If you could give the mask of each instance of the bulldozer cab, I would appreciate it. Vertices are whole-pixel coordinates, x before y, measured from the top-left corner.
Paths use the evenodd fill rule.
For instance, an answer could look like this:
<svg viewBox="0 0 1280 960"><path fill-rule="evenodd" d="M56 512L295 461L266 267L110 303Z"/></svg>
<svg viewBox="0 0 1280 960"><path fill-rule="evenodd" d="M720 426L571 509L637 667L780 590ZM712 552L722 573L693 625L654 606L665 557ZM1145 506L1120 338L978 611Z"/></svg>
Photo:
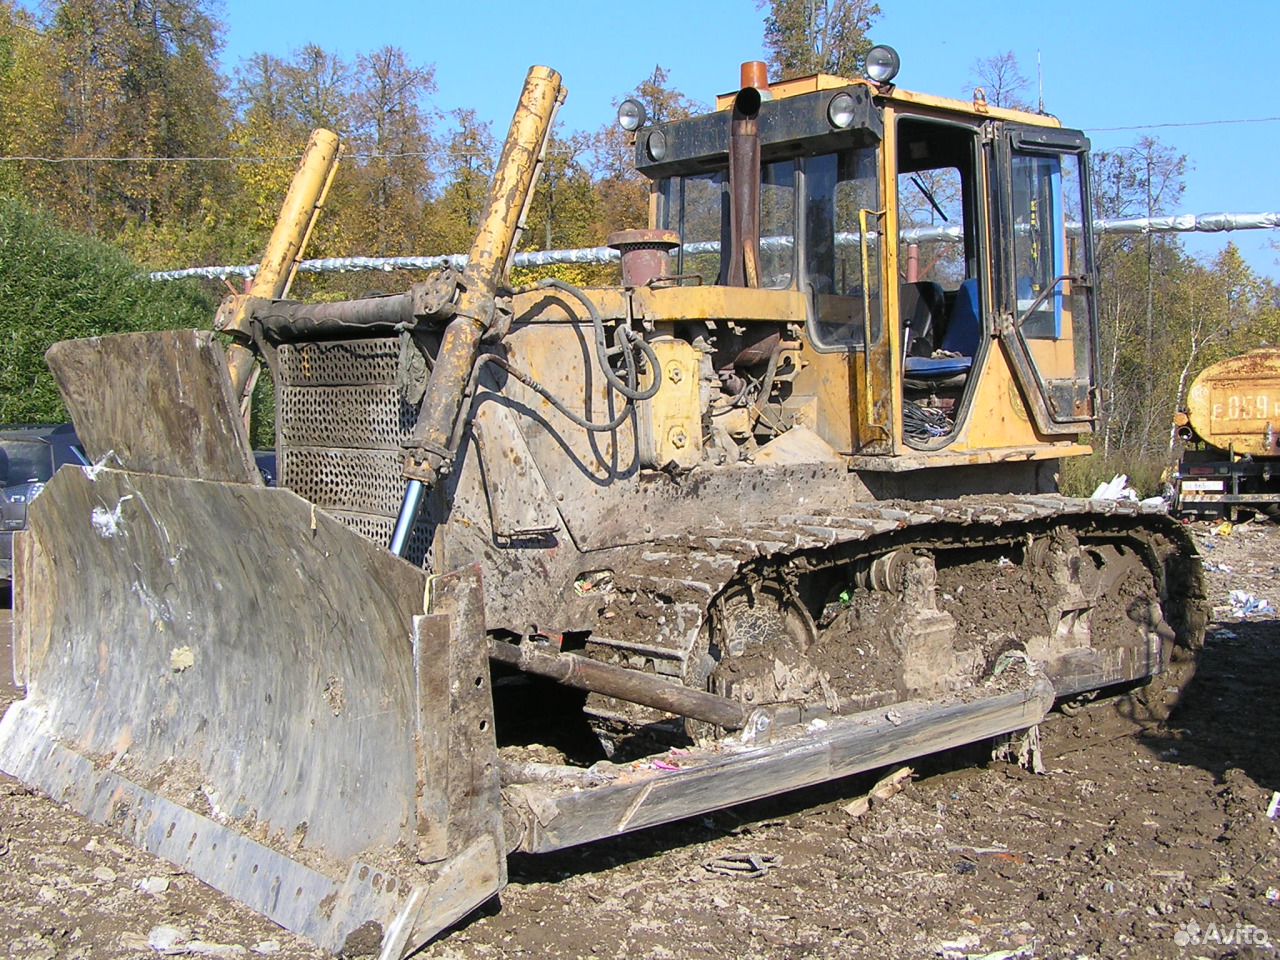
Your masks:
<svg viewBox="0 0 1280 960"><path fill-rule="evenodd" d="M825 440L863 469L883 467L885 458L905 457L922 466L1024 450L1031 459L1085 452L1075 439L1090 431L1095 414L1095 338L1086 138L1050 117L910 93L890 85L818 75L723 95L714 114L637 129L636 166L652 179L651 226L680 235L670 282L682 285L717 284L790 292L803 300L806 361L844 382L847 426L834 411L820 411L815 420L841 426L823 431ZM758 155L752 184L736 159ZM820 403L838 402L828 389Z"/></svg>

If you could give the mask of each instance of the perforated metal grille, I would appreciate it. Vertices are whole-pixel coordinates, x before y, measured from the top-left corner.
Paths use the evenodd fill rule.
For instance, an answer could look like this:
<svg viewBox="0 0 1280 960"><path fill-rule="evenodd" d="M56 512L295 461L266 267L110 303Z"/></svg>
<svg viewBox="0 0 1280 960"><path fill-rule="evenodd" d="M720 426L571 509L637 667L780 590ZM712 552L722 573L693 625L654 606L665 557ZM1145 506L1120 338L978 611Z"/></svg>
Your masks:
<svg viewBox="0 0 1280 960"><path fill-rule="evenodd" d="M278 353L277 422L280 453L279 483L318 505L363 536L383 546L388 545L406 485L401 472L401 443L410 436L417 410L402 401L396 380L399 364L399 342L393 339L283 345ZM411 536L407 558L421 564L430 536L429 527L422 521Z"/></svg>
<svg viewBox="0 0 1280 960"><path fill-rule="evenodd" d="M389 543L394 527L394 519L390 518L375 517L363 514L348 513L334 509L331 514L367 538L376 542Z"/></svg>
<svg viewBox="0 0 1280 960"><path fill-rule="evenodd" d="M355 386L282 386L279 391L278 420L284 443L293 446L337 447L363 449L398 449L411 432L416 418L415 410L403 402L395 384L374 384Z"/></svg>
<svg viewBox="0 0 1280 960"><path fill-rule="evenodd" d="M388 545L394 528L394 519L336 510L329 510L331 515L368 539L384 547ZM410 535L405 553L405 559L419 567L425 564L433 529L425 520L420 520Z"/></svg>
<svg viewBox="0 0 1280 960"><path fill-rule="evenodd" d="M399 341L393 337L369 340L311 343L280 346L278 357L281 383L298 386L365 384L370 383L395 383L399 360Z"/></svg>
<svg viewBox="0 0 1280 960"><path fill-rule="evenodd" d="M401 474L401 457L393 451L337 450L305 447L289 449L286 453L282 472L291 490L311 501L338 509L370 512L390 517L396 516L407 485Z"/></svg>

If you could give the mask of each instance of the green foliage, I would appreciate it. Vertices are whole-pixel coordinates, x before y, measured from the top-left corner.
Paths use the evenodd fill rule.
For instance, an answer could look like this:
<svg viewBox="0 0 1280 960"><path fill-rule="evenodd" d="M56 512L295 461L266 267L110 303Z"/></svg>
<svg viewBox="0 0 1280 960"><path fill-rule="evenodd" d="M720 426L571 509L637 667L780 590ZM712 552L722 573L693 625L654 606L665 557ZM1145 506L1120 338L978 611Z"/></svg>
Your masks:
<svg viewBox="0 0 1280 960"><path fill-rule="evenodd" d="M859 76L867 53L872 45L866 34L881 11L878 5L867 0L770 0L770 10L765 22L765 44L770 52L771 76L785 79L820 72L845 77Z"/></svg>
<svg viewBox="0 0 1280 960"><path fill-rule="evenodd" d="M252 448L256 450L273 450L276 446L275 405L274 383L267 364L259 364L259 378L253 391L250 409L249 435Z"/></svg>
<svg viewBox="0 0 1280 960"><path fill-rule="evenodd" d="M1062 459L1059 473L1059 488L1064 495L1088 498L1101 483L1109 482L1117 475L1127 475L1131 487L1143 498L1160 495L1163 491L1169 465L1168 460L1150 456L1115 454L1109 455L1096 450L1092 455Z"/></svg>
<svg viewBox="0 0 1280 960"><path fill-rule="evenodd" d="M53 379L42 359L47 348L59 340L124 332L209 326L215 305L198 286L187 284L158 284L148 280L118 248L60 229L51 219L12 199L0 201L0 422L60 422L67 418Z"/></svg>

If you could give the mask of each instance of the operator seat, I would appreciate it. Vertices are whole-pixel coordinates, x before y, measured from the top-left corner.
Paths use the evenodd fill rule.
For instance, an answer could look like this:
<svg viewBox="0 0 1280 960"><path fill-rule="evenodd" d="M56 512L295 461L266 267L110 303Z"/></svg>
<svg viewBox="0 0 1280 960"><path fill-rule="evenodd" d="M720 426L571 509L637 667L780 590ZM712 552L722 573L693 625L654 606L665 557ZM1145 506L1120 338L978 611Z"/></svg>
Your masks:
<svg viewBox="0 0 1280 960"><path fill-rule="evenodd" d="M966 375L972 367L973 359L981 340L982 325L978 283L977 279L972 278L964 280L958 290L940 349L958 355L953 357L906 357L905 372L907 378L918 381L935 381Z"/></svg>
<svg viewBox="0 0 1280 960"><path fill-rule="evenodd" d="M900 287L899 306L902 319L903 360L912 356L929 357L933 351L933 340L936 320L940 320L945 314L945 294L940 284L930 281L903 282Z"/></svg>

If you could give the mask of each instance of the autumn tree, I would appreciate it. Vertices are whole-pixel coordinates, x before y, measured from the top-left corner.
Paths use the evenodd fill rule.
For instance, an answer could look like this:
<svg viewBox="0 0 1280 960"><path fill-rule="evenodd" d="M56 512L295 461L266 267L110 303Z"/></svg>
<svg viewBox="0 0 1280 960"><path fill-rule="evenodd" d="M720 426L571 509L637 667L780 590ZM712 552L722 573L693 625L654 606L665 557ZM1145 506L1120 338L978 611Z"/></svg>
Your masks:
<svg viewBox="0 0 1280 960"><path fill-rule="evenodd" d="M1098 244L1097 261L1100 278L1099 313L1102 368L1099 372L1103 388L1113 399L1103 429L1103 450L1128 446L1149 453L1163 448L1168 410L1159 384L1164 371L1158 359L1160 343L1167 342L1169 325L1174 314L1170 300L1178 280L1187 274L1180 240L1148 231L1142 234L1118 234L1103 238ZM1168 212L1182 195L1186 159L1155 139L1146 136L1133 145L1093 154L1094 218L1154 217Z"/></svg>
<svg viewBox="0 0 1280 960"><path fill-rule="evenodd" d="M524 242L531 248L554 249L599 245L605 239L598 231L597 206L598 197L589 170L591 138L583 133L566 134L558 123L549 141L543 166L529 211L529 223Z"/></svg>
<svg viewBox="0 0 1280 960"><path fill-rule="evenodd" d="M1032 82L1022 74L1016 55L1010 50L1000 54L975 60L970 69L970 75L973 82L967 89L967 94L972 96L981 88L987 103L992 106L1024 110L1035 109L1026 96Z"/></svg>
<svg viewBox="0 0 1280 960"><path fill-rule="evenodd" d="M611 121L597 131L592 140L592 170L598 197L597 215L600 221L599 232L603 234L619 229L642 226L647 223L648 180L634 170L634 138L617 125L616 121ZM653 70L628 96L643 103L649 123L657 123L690 117L704 109L702 105L685 95L669 83L669 71L656 64ZM621 100L614 102L615 109Z"/></svg>
<svg viewBox="0 0 1280 960"><path fill-rule="evenodd" d="M435 90L434 67L411 64L400 48L388 46L358 58L350 105L353 143L364 156L357 167L356 205L363 211L363 222L355 240L380 255L415 252L422 245L425 231L424 215L433 187L433 173L428 163L434 148L426 100Z"/></svg>
<svg viewBox="0 0 1280 960"><path fill-rule="evenodd" d="M453 126L441 155L442 161L439 172L443 186L430 214L431 230L424 253L460 253L469 249L483 215L498 150L491 123L481 121L473 109L456 109L451 114Z"/></svg>
<svg viewBox="0 0 1280 960"><path fill-rule="evenodd" d="M878 5L868 0L770 0L764 35L765 44L770 54L770 76L785 79L820 72L846 77L859 76L867 53L873 46L866 35L881 11Z"/></svg>
<svg viewBox="0 0 1280 960"><path fill-rule="evenodd" d="M62 108L55 46L28 12L5 0L0 5L0 151L5 155L56 156L60 149ZM0 190L8 195L45 197L54 195L64 177L64 172L52 164L31 161L0 164Z"/></svg>
<svg viewBox="0 0 1280 960"><path fill-rule="evenodd" d="M68 164L55 187L39 199L56 209L63 221L89 233L108 233L128 239L128 229L148 231L197 217L204 202L224 187L225 168L219 163L171 159L225 156L227 109L215 60L221 44L220 26L210 12L209 0L62 0L49 4L46 36L52 45L59 100L58 130L47 144L60 155L151 159Z"/></svg>
<svg viewBox="0 0 1280 960"><path fill-rule="evenodd" d="M355 128L353 74L351 67L340 57L312 43L295 50L287 59L259 53L244 61L237 72L234 89L236 116L231 135L236 152L235 174L240 188L235 199L236 221L252 227L244 236L251 242L248 259L256 258L269 234L311 131L322 127L334 131L350 148ZM308 256L334 256L349 253L356 237L361 234L360 192L352 174L352 164L347 163L337 178L327 208L308 243Z"/></svg>

